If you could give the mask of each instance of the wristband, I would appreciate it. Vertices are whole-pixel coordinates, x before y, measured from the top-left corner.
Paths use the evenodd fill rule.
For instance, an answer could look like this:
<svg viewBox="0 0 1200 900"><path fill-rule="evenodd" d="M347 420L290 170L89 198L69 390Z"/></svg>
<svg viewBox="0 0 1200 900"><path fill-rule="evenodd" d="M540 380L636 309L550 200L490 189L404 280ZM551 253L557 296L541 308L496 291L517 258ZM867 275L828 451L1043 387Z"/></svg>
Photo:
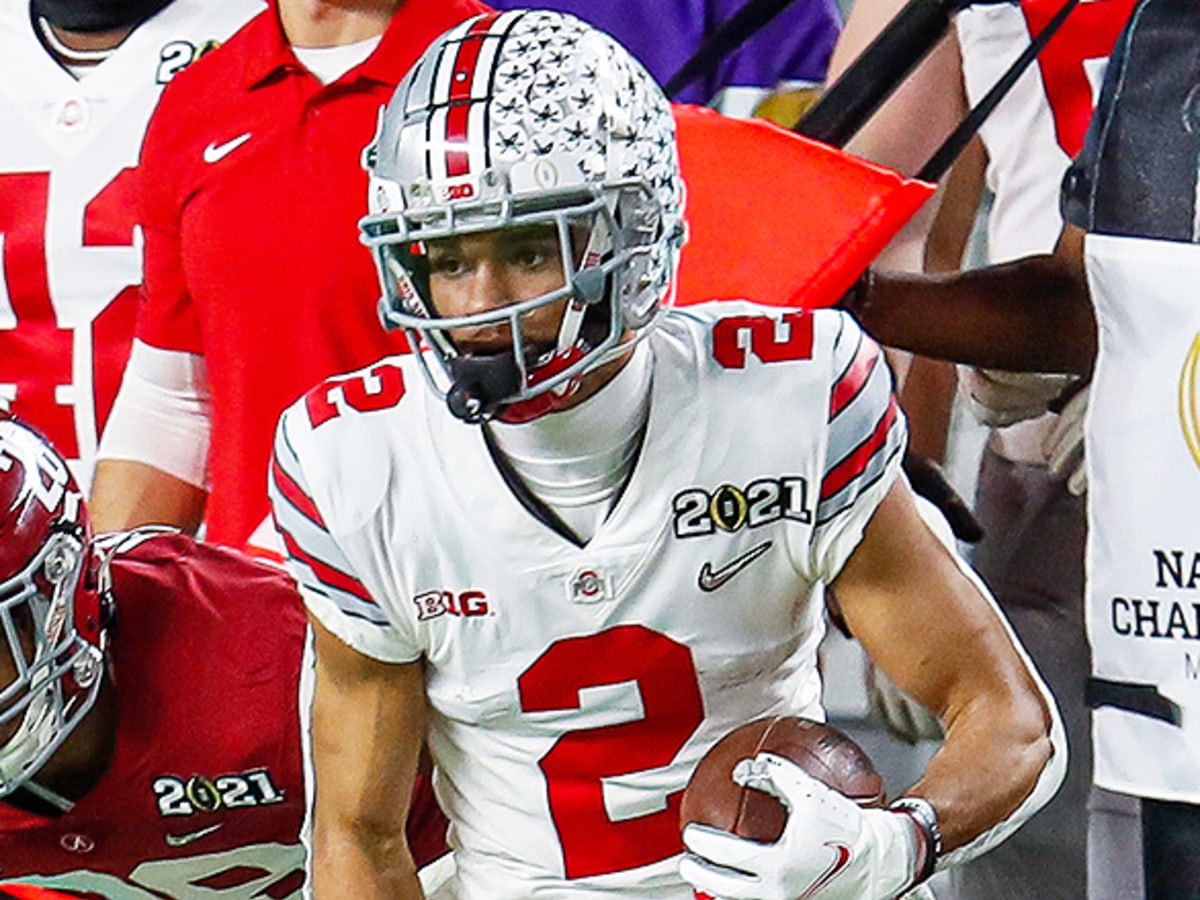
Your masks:
<svg viewBox="0 0 1200 900"><path fill-rule="evenodd" d="M870 299L870 294L874 285L875 274L873 269L868 266L845 293L837 305L857 318L866 312Z"/></svg>
<svg viewBox="0 0 1200 900"><path fill-rule="evenodd" d="M919 868L914 877L912 886L922 883L932 875L943 850L942 838L935 808L928 800L920 797L908 796L899 799L890 805L889 809L894 812L905 814L911 818L924 838L924 849Z"/></svg>

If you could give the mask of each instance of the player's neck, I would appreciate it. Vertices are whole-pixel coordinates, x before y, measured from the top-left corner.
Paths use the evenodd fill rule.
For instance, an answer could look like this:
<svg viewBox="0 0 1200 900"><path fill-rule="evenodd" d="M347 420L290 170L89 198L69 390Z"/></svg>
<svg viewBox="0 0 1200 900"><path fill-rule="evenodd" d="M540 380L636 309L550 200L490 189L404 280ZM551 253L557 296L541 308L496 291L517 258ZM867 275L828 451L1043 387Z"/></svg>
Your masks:
<svg viewBox="0 0 1200 900"><path fill-rule="evenodd" d="M587 401L522 424L495 423L489 426L496 445L529 492L550 508L584 541L590 540L604 520L631 473L649 412L651 373L650 348L642 346L620 358L621 371L602 383Z"/></svg>
<svg viewBox="0 0 1200 900"><path fill-rule="evenodd" d="M73 69L86 68L103 62L132 32L136 26L132 25L103 31L91 32L76 31L53 25L44 18L39 17L36 22L42 41L47 50L60 64Z"/></svg>
<svg viewBox="0 0 1200 900"><path fill-rule="evenodd" d="M297 47L332 47L355 43L379 36L385 31L402 0L289 0L278 0L279 15L284 33L291 45Z"/></svg>

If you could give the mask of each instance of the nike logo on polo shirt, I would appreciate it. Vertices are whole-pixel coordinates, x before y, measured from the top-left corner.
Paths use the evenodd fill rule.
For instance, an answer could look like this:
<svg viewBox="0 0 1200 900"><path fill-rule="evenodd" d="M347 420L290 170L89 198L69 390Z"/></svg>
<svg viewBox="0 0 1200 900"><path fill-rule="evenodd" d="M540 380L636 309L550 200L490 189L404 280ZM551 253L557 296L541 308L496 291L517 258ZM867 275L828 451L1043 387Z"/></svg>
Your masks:
<svg viewBox="0 0 1200 900"><path fill-rule="evenodd" d="M242 145L251 138L252 133L248 132L220 144L214 142L210 143L203 151L203 158L206 163L212 164L217 162Z"/></svg>
<svg viewBox="0 0 1200 900"><path fill-rule="evenodd" d="M719 569L713 570L710 563L706 562L701 568L698 579L698 585L702 591L709 592L716 591L741 571L769 550L773 542L769 540L759 544Z"/></svg>
<svg viewBox="0 0 1200 900"><path fill-rule="evenodd" d="M181 847L187 845L216 831L222 827L223 823L217 823L191 832L180 834L166 834L164 837L166 844L171 847Z"/></svg>

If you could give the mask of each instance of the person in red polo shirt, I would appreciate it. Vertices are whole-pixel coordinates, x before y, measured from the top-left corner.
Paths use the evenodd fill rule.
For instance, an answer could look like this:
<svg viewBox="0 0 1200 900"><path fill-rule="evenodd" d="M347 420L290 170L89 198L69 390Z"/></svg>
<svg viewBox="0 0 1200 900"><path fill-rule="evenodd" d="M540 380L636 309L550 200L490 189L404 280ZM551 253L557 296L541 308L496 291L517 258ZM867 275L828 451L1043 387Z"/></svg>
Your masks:
<svg viewBox="0 0 1200 900"><path fill-rule="evenodd" d="M103 438L92 498L94 519L102 530L163 521L194 531L205 520L207 539L238 547L270 541L266 476L273 426L280 411L319 380L397 351L399 339L380 328L369 300L380 292L369 254L358 242L356 223L365 210L367 182L359 157L375 130L377 114L406 70L430 41L448 27L488 8L473 0L376 0L369 2L279 0L172 84L152 118L141 154L141 214L145 235L145 292L129 366Z"/></svg>

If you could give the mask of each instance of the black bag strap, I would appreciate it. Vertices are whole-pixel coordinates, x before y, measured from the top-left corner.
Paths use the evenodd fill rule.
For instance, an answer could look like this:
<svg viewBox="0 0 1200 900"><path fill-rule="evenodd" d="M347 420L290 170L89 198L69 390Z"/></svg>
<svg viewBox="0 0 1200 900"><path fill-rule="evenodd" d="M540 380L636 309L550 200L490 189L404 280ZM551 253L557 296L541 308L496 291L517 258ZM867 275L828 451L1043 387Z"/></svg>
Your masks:
<svg viewBox="0 0 1200 900"><path fill-rule="evenodd" d="M1179 727L1182 723L1182 710L1178 704L1161 694L1154 684L1115 681L1092 677L1087 680L1085 687L1085 702L1088 707L1094 709L1107 706L1166 722Z"/></svg>

